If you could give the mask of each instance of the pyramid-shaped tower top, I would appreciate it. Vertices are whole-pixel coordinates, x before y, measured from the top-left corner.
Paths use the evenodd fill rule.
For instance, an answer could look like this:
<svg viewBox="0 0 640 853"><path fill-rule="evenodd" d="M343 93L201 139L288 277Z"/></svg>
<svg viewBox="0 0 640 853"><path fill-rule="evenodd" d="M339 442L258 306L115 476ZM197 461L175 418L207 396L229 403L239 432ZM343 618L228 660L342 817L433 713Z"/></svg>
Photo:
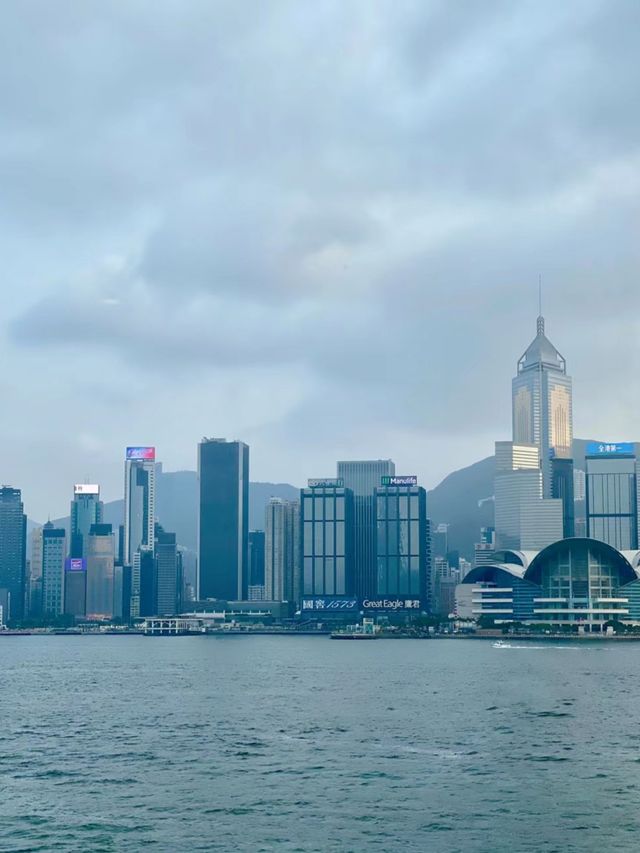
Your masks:
<svg viewBox="0 0 640 853"><path fill-rule="evenodd" d="M545 335L545 325L544 318L540 315L537 319L537 335L518 361L518 373L533 370L550 369L566 374L566 361Z"/></svg>

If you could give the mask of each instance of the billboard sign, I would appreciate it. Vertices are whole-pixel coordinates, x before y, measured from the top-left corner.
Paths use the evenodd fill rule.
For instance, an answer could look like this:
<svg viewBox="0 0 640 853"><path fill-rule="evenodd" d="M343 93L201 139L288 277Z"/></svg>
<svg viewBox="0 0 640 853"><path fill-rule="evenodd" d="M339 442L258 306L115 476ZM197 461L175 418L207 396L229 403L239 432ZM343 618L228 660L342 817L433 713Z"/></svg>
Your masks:
<svg viewBox="0 0 640 853"><path fill-rule="evenodd" d="M381 478L381 483L383 487L406 486L416 486L418 482L417 476L413 475L397 476L392 476L386 475Z"/></svg>
<svg viewBox="0 0 640 853"><path fill-rule="evenodd" d="M74 484L74 495L99 495L100 489L99 484Z"/></svg>
<svg viewBox="0 0 640 853"><path fill-rule="evenodd" d="M365 598L362 603L363 610L382 611L421 610L421 602L419 598L379 597L374 598Z"/></svg>
<svg viewBox="0 0 640 853"><path fill-rule="evenodd" d="M70 558L72 557L66 559L65 564L65 572L79 572L86 571L86 560L83 558Z"/></svg>
<svg viewBox="0 0 640 853"><path fill-rule="evenodd" d="M344 488L344 478L323 478L321 479L308 479L308 488L322 488L326 487L331 488Z"/></svg>
<svg viewBox="0 0 640 853"><path fill-rule="evenodd" d="M619 442L615 443L607 442L589 442L586 447L585 456L588 457L614 456L635 456L635 444L631 442Z"/></svg>
<svg viewBox="0 0 640 853"><path fill-rule="evenodd" d="M350 612L359 610L359 603L357 598L353 597L329 597L316 596L302 598L302 611L307 612L311 611L318 612Z"/></svg>
<svg viewBox="0 0 640 853"><path fill-rule="evenodd" d="M144 446L126 447L126 459L137 460L155 460L155 447Z"/></svg>

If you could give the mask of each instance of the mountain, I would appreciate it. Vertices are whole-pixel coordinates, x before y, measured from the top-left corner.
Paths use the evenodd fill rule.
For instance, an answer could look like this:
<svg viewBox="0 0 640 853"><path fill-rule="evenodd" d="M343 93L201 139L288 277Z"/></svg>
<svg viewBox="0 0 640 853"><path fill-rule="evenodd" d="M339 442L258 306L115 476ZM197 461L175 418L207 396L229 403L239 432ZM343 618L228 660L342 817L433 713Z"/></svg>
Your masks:
<svg viewBox="0 0 640 853"><path fill-rule="evenodd" d="M450 474L435 488L427 493L427 513L432 523L432 531L441 523L448 524L448 542L449 550L458 550L462 556L469 560L473 558L474 545L479 539L480 528L484 526L492 526L494 518L493 483L495 462L492 456Z"/></svg>
<svg viewBox="0 0 640 853"><path fill-rule="evenodd" d="M428 515L434 527L441 523L447 523L449 550L457 550L470 561L473 557L473 545L479 540L480 527L493 525L494 514L493 493L494 457L492 456L449 474L438 486L428 492ZM195 552L197 548L197 475L194 471L159 472L156 479L156 517L166 529L176 533L180 545ZM264 529L264 508L271 496L295 501L299 495L299 489L287 483L256 483L249 486L249 529ZM105 504L105 521L117 528L123 517L123 500L117 500ZM589 440L575 439L573 447L575 468L585 469L585 449ZM68 518L54 520L55 524L68 527Z"/></svg>

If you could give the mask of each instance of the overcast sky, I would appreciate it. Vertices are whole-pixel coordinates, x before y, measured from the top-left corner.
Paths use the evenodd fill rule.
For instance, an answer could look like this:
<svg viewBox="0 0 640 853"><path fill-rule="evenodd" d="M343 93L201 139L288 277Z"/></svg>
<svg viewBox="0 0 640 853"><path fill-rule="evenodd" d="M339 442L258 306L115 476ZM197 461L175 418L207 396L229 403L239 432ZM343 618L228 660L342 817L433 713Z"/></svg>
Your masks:
<svg viewBox="0 0 640 853"><path fill-rule="evenodd" d="M0 249L2 256L2 482L22 488L28 513L39 520L66 513L74 481L99 481L106 500L121 496L125 444L155 444L166 470L195 468L197 442L203 435L245 439L251 447L251 479L302 483L309 477L333 475L337 458L394 458L399 473L416 473L429 488L451 471L485 456L510 432L510 381L518 358L535 333L538 274L542 275L548 336L565 356L574 379L575 433L584 438L639 439L640 113L638 109L640 6L637 0L498 2L378 0L219 2L212 0L6 0L0 28Z"/></svg>

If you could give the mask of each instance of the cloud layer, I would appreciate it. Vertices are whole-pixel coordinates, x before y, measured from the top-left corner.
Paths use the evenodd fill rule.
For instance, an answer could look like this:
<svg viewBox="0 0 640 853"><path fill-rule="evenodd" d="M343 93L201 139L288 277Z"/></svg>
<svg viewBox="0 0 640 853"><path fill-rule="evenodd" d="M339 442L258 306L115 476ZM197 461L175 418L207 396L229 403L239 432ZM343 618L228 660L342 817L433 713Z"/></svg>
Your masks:
<svg viewBox="0 0 640 853"><path fill-rule="evenodd" d="M3 389L7 406L19 413L20 428L5 423L2 442L11 451L3 478L22 486L31 512L62 514L71 483L89 472L104 483L108 498L120 493L122 445L153 442L169 468L194 466L196 442L203 433L245 438L252 446L252 476L301 483L308 476L330 474L337 457L389 457L431 486L449 471L491 452L492 440L509 434L509 377L534 332L538 274L543 278L549 335L566 357L575 380L577 434L634 438L632 389L638 370L638 245L640 119L635 104L640 7L633 0L511 3L383 2L263 3L147 2L29 2L7 6L0 38L2 237L5 305L4 357L16 368Z"/></svg>

